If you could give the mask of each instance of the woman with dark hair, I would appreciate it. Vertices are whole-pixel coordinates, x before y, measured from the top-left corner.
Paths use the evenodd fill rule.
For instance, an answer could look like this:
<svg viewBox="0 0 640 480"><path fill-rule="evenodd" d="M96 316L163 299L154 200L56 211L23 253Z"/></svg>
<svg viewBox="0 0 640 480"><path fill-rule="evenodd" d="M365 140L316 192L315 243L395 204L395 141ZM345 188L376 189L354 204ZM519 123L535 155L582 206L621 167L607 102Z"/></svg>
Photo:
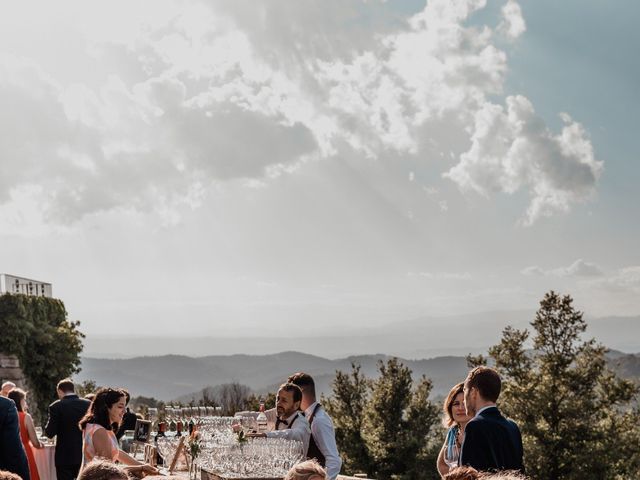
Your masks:
<svg viewBox="0 0 640 480"><path fill-rule="evenodd" d="M443 424L448 430L446 439L437 459L437 468L441 476L445 475L450 472L450 468L445 461L445 454L447 450L456 449L460 452L461 446L464 439L464 430L468 422L471 418L467 415L464 400L464 396L463 391L464 383L459 383L451 389L443 405L444 418L443 419Z"/></svg>
<svg viewBox="0 0 640 480"><path fill-rule="evenodd" d="M114 462L118 461L127 465L126 470L131 473L137 474L146 473L158 473L156 468L141 463L120 449L115 435L122 420L126 405L125 391L109 388L100 388L96 393L87 413L79 424L83 432L83 457L85 466L95 458L103 458Z"/></svg>
<svg viewBox="0 0 640 480"><path fill-rule="evenodd" d="M39 475L33 451L31 445L35 448L40 449L44 447L39 440L35 430L33 419L28 412L28 407L26 399L27 392L19 388L14 388L6 395L15 402L18 413L20 437L27 457L30 476L31 480L39 480Z"/></svg>

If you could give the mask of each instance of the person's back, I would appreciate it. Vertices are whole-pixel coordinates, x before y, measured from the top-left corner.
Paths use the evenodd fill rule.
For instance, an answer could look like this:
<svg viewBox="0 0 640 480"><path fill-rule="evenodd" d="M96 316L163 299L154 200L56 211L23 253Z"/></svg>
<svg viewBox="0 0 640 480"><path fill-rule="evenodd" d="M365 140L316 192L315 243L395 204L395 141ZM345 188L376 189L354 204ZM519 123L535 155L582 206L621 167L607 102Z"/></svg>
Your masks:
<svg viewBox="0 0 640 480"><path fill-rule="evenodd" d="M482 411L468 423L465 432L465 442L467 451L463 459L475 468L482 471L501 470L523 470L522 458L523 456L521 435L518 427L514 422L505 418L495 406ZM474 451L469 452L470 448Z"/></svg>
<svg viewBox="0 0 640 480"><path fill-rule="evenodd" d="M74 392L73 383L69 380L63 380L58 385L58 394L60 398L49 406L49 417L45 429L45 434L50 438L56 437L55 463L58 480L71 480L76 477L82 462L82 433L78 424L92 403L86 399L80 398Z"/></svg>
<svg viewBox="0 0 640 480"><path fill-rule="evenodd" d="M30 480L29 469L25 452L20 438L18 418L17 410L14 402L8 398L0 397L0 470L5 470L17 474L24 480Z"/></svg>
<svg viewBox="0 0 640 480"><path fill-rule="evenodd" d="M514 422L503 417L496 405L501 389L501 381L497 371L487 367L477 367L469 373L464 384L464 395L465 405L468 413L475 415L466 425L464 439L460 456L460 465L467 465L481 471L488 471L511 470L524 471L522 439L519 429Z"/></svg>
<svg viewBox="0 0 640 480"><path fill-rule="evenodd" d="M134 430L137 423L138 417L135 413L131 412L129 408L127 407L126 411L123 417L122 422L118 431L116 434L116 438L119 440L123 437L125 432L128 430Z"/></svg>

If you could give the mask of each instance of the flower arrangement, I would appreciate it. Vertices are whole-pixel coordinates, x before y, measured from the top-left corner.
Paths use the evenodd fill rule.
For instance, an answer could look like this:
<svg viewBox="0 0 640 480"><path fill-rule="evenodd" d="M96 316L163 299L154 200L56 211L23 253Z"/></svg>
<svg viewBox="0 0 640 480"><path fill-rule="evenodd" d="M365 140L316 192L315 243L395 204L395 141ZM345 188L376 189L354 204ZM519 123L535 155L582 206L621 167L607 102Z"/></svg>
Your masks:
<svg viewBox="0 0 640 480"><path fill-rule="evenodd" d="M191 459L189 467L189 478L195 480L197 474L196 461L201 451L201 444L200 440L201 438L198 430L194 427L188 439L188 452Z"/></svg>
<svg viewBox="0 0 640 480"><path fill-rule="evenodd" d="M237 434L237 440L240 445L241 445L248 442L248 439L244 431L243 430L239 430L236 434Z"/></svg>

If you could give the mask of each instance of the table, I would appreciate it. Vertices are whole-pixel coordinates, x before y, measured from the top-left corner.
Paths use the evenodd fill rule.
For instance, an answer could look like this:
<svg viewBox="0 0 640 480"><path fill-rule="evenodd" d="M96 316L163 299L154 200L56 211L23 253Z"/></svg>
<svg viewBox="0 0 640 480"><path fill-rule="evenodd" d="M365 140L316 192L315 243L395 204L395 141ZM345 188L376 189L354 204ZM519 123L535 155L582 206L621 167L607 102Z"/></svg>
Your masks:
<svg viewBox="0 0 640 480"><path fill-rule="evenodd" d="M36 465L39 473L40 480L57 480L55 465L55 445L46 445L41 449L32 448Z"/></svg>
<svg viewBox="0 0 640 480"><path fill-rule="evenodd" d="M203 468L201 471L201 480L283 480L283 477L268 477L250 478L244 477L240 478L230 477L225 477L209 471Z"/></svg>

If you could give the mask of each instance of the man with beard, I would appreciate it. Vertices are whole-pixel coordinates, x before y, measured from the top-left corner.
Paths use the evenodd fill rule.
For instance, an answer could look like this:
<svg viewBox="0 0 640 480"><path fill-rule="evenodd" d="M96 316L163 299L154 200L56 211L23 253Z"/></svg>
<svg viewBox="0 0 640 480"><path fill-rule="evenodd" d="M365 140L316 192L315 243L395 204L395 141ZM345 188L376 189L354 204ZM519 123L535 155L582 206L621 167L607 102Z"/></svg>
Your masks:
<svg viewBox="0 0 640 480"><path fill-rule="evenodd" d="M473 369L468 375L464 383L464 397L467 415L474 417L466 424L459 465L470 466L480 471L489 471L512 470L524 472L523 459L523 448L520 430L513 420L506 419L495 406L501 389L501 380L499 375L495 370L488 367L481 366Z"/></svg>
<svg viewBox="0 0 640 480"><path fill-rule="evenodd" d="M289 377L288 381L300 387L303 397L302 396L301 408L311 428L311 434L307 458L316 460L321 466L326 468L326 472L328 480L335 480L340 472L342 462L337 449L335 437L335 432L332 420L321 405L316 399L315 383L313 379L309 374L302 372L297 372Z"/></svg>
<svg viewBox="0 0 640 480"><path fill-rule="evenodd" d="M255 437L282 438L301 441L303 445L303 454L306 456L309 445L311 432L309 424L305 417L299 412L302 399L302 391L298 386L292 383L286 383L280 386L276 398L276 418L274 423L269 422L271 430L265 433L251 433L247 436Z"/></svg>

